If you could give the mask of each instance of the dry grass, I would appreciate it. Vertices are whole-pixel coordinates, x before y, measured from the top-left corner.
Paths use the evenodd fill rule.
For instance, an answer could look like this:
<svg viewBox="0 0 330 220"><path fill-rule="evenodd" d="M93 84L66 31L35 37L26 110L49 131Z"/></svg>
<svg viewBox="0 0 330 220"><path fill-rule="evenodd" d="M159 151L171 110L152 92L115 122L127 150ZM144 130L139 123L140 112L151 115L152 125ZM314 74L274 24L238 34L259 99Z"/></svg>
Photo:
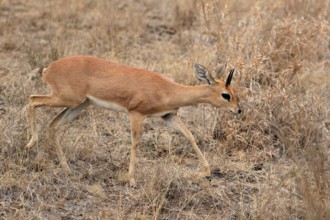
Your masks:
<svg viewBox="0 0 330 220"><path fill-rule="evenodd" d="M330 29L329 18L330 4L328 0L231 1L227 0L137 1L102 1L80 0L74 1L0 0L0 211L0 219L330 219L330 142L329 137L330 121L329 117L330 97ZM46 93L50 90L41 81L37 70L55 59L76 54L89 54L163 73L178 82L191 85L195 84L192 65L196 61L215 69L218 63L227 62L238 70L234 82L245 112L240 118L228 115L210 106L202 105L183 108L179 113L193 133L212 167L219 175L211 180L191 180L182 176L187 172L194 171L198 166L197 158L186 140L166 127L159 119L146 119L141 145L138 153L139 161L136 172L138 188L131 188L121 182L119 177L128 169L130 138L127 116L91 107L67 127L62 136L64 150L74 174L70 176L64 175L45 132L48 122L60 109L38 109L39 142L37 147L29 151L25 149L28 138L28 128L24 108L31 93Z"/></svg>

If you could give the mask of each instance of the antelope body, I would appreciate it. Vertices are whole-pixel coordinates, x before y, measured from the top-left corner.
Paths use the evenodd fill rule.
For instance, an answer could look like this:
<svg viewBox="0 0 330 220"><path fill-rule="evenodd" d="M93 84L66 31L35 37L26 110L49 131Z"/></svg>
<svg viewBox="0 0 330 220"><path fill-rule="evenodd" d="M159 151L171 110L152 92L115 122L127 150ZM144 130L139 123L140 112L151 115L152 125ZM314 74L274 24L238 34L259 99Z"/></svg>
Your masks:
<svg viewBox="0 0 330 220"><path fill-rule="evenodd" d="M29 148L35 146L38 138L36 129L35 114L35 106L65 107L49 124L49 135L55 147L61 165L67 172L71 172L61 147L57 132L62 125L72 120L84 109L90 104L116 111L129 113L132 141L128 178L131 185L135 185L135 180L133 176L136 158L136 149L140 140L141 127L144 119L151 116L161 117L172 127L183 134L189 141L202 162L204 169L200 174L204 176L211 176L210 167L197 145L193 136L177 115L179 107L200 103L208 103L217 107L221 107L235 114L239 114L241 110L236 97L230 85L234 70L231 70L226 82L219 80L220 76L225 72L226 64L217 71L216 78L213 78L206 68L199 64L195 64L197 78L206 85L190 86L179 84L160 74L149 71L107 61L103 59L87 56L72 56L52 62L43 72L43 78L51 88L51 95L31 95L28 106L28 117L32 136L27 146Z"/></svg>

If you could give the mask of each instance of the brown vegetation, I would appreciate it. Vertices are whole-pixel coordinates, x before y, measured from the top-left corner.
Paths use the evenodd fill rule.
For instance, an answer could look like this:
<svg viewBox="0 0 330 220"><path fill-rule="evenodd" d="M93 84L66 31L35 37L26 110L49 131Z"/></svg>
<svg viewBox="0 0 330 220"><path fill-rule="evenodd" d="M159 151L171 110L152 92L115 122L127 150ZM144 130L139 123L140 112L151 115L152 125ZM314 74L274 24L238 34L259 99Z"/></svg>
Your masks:
<svg viewBox="0 0 330 220"><path fill-rule="evenodd" d="M272 1L232 0L132 1L80 0L74 1L0 0L0 219L330 219L330 142L329 137L330 121L329 117L330 99L330 27L329 18L330 4L328 0L282 0ZM93 55L162 73L181 83L193 85L197 83L193 73L193 64L197 62L216 68L219 63L228 62L229 66L237 69L233 84L240 98L244 113L238 118L207 105L187 107L180 111L179 115L191 130L210 163L215 176L210 180L191 180L183 174L196 170L199 165L197 158L186 139L165 126L161 120L149 119L145 122L141 145L138 152L139 160L136 171L137 188L131 188L121 181L121 177L128 169L130 139L128 117L124 114L111 112L94 107L90 107L71 123L62 135L63 148L73 173L70 177L63 173L55 153L47 138L47 123L60 109L38 108L39 144L32 150L25 150L29 135L25 109L29 95L37 93L45 94L50 91L41 79L39 70L55 59L76 54Z"/></svg>

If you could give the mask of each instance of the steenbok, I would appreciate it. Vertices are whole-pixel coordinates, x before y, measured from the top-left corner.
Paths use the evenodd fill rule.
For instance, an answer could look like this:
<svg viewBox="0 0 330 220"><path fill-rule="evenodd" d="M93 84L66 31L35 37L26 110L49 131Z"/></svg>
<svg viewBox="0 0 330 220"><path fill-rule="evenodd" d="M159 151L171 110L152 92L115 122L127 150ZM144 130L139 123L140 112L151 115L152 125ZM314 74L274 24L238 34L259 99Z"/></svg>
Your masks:
<svg viewBox="0 0 330 220"><path fill-rule="evenodd" d="M84 109L90 104L116 111L127 113L130 118L131 138L132 142L128 175L128 180L131 185L135 185L134 170L136 159L136 150L140 140L141 127L144 119L151 116L161 117L170 126L184 135L189 141L203 164L204 170L197 174L207 177L211 175L209 164L198 147L193 136L177 115L178 108L199 103L208 103L225 109L234 114L241 113L238 101L230 85L235 69L230 70L226 82L219 80L226 68L225 64L217 70L214 78L205 67L199 64L195 64L196 78L207 85L190 86L179 84L160 74L145 70L110 62L103 59L87 56L73 56L53 61L43 72L43 78L51 88L51 95L31 95L28 106L28 117L32 136L26 148L31 148L36 145L38 138L35 119L35 107L43 106L56 107L65 107L49 124L49 135L58 155L61 166L69 173L71 172L62 150L57 132L64 124L72 120Z"/></svg>

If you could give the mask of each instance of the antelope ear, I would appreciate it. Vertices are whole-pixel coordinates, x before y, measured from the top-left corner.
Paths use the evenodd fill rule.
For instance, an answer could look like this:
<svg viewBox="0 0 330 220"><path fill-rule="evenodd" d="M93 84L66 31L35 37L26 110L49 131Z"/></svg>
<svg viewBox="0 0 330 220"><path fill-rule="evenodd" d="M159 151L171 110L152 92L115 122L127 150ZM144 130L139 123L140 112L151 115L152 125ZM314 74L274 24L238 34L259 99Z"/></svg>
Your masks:
<svg viewBox="0 0 330 220"><path fill-rule="evenodd" d="M226 86L227 88L230 84L233 76L233 74L235 70L236 69L231 69L226 81Z"/></svg>
<svg viewBox="0 0 330 220"><path fill-rule="evenodd" d="M196 78L200 81L201 81L210 85L214 83L215 81L213 77L211 75L207 69L207 68L200 64L195 64L195 70Z"/></svg>
<svg viewBox="0 0 330 220"><path fill-rule="evenodd" d="M219 79L221 78L225 71L227 66L227 63L224 64L216 70L216 78Z"/></svg>

